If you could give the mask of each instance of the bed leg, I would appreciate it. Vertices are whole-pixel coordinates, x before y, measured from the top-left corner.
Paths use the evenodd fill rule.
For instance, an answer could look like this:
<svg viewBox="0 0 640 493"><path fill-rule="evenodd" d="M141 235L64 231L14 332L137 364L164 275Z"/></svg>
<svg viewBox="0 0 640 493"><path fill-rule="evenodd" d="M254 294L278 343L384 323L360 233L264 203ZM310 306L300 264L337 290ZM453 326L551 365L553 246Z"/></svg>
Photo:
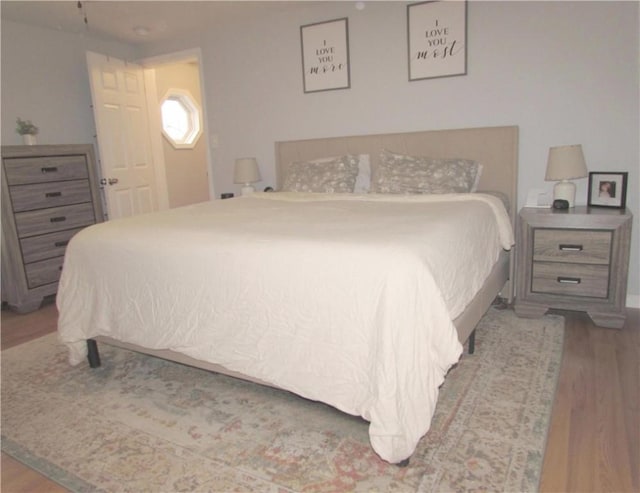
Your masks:
<svg viewBox="0 0 640 493"><path fill-rule="evenodd" d="M408 467L408 466L410 462L410 458L407 458L403 460L397 463L396 462L396 466L403 468Z"/></svg>
<svg viewBox="0 0 640 493"><path fill-rule="evenodd" d="M468 354L474 354L475 348L475 340L476 330L474 329L471 334L468 340Z"/></svg>
<svg viewBox="0 0 640 493"><path fill-rule="evenodd" d="M89 364L91 368L97 368L101 366L100 356L98 351L97 342L93 339L89 339L85 342L87 342L88 354L88 358Z"/></svg>

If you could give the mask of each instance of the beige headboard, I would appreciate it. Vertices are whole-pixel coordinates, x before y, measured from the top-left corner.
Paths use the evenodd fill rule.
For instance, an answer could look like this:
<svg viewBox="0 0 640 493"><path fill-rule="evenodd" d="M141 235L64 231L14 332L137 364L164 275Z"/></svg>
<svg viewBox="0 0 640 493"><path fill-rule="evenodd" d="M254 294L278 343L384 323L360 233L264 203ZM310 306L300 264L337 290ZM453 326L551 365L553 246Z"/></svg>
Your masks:
<svg viewBox="0 0 640 493"><path fill-rule="evenodd" d="M399 153L437 158L461 158L477 160L484 165L478 191L496 191L504 193L509 199L512 224L515 224L517 204L518 144L518 126L513 126L442 130L436 130L402 133L351 136L275 142L277 187L280 188L288 164L294 161L301 161L347 154L369 154L372 168L376 166L381 150L386 149Z"/></svg>

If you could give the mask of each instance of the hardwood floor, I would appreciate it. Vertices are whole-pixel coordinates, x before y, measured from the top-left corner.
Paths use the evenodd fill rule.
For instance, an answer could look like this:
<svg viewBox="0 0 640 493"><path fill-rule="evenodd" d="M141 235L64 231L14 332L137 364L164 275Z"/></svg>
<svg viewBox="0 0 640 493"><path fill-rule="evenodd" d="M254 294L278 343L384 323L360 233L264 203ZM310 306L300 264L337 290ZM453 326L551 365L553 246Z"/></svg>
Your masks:
<svg viewBox="0 0 640 493"><path fill-rule="evenodd" d="M540 488L544 492L640 492L640 309L629 309L626 324L622 330L596 328L585 313L554 311L566 317L565 343L562 364L547 443ZM2 350L17 345L55 330L57 313L54 304L50 302L36 312L26 315L18 315L3 309L0 336ZM1 491L5 493L38 492L56 493L67 491L3 453L1 463Z"/></svg>

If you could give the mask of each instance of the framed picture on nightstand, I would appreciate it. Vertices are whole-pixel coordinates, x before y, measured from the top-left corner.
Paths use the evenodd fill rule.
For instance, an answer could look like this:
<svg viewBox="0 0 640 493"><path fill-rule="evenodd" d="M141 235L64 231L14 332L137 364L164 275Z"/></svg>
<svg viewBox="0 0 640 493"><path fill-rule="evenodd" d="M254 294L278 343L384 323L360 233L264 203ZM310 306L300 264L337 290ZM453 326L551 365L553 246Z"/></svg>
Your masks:
<svg viewBox="0 0 640 493"><path fill-rule="evenodd" d="M588 205L600 207L625 208L626 202L626 193L628 172L589 172L588 199Z"/></svg>

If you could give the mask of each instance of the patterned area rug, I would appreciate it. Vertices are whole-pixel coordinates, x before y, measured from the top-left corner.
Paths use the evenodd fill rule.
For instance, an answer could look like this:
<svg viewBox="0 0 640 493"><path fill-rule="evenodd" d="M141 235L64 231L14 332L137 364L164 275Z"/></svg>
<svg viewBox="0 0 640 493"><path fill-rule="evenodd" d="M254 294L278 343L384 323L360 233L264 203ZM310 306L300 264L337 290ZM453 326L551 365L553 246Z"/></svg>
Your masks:
<svg viewBox="0 0 640 493"><path fill-rule="evenodd" d="M518 319L511 310L491 309L479 325L475 355L464 355L444 382L431 430L421 441L407 468L400 468L380 460L369 446L366 421L291 394L115 348L101 345L103 368L92 371L85 365L73 368L67 364L66 353L53 334L2 352L2 450L73 491L171 492L175 491L312 492L363 491L535 491L538 487L545 442L561 358L564 318L550 315L538 320Z"/></svg>

